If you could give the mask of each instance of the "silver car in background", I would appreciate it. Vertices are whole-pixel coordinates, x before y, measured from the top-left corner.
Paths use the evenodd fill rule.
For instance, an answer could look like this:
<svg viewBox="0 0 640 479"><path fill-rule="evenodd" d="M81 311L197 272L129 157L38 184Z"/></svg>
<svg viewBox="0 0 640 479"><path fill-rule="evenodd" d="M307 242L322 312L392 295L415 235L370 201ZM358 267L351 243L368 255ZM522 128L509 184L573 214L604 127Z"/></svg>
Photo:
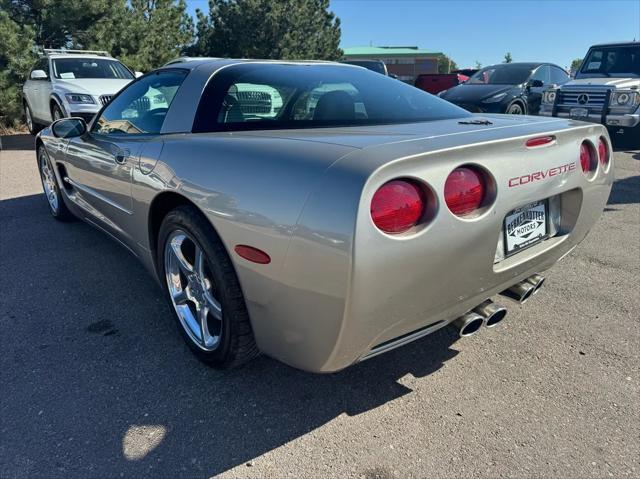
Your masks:
<svg viewBox="0 0 640 479"><path fill-rule="evenodd" d="M141 73L132 71L119 61L111 57L107 52L99 51L45 49L41 58L35 63L23 87L23 105L27 126L31 134L36 134L43 126L63 117L81 117L88 121L121 89Z"/></svg>
<svg viewBox="0 0 640 479"><path fill-rule="evenodd" d="M543 283L542 273L571 251L582 240L600 216L611 189L613 174L609 137L604 126L554 118L475 115L413 87L359 67L335 63L232 60L195 60L163 67L132 82L87 125L82 119L60 119L37 136L37 159L52 216L65 221L78 216L114 238L143 262L162 286L186 342L202 361L220 368L240 365L262 352L295 367L316 372L335 371L407 343L453 323L463 337L499 323L507 311L488 299L501 292L519 301L527 300Z"/></svg>

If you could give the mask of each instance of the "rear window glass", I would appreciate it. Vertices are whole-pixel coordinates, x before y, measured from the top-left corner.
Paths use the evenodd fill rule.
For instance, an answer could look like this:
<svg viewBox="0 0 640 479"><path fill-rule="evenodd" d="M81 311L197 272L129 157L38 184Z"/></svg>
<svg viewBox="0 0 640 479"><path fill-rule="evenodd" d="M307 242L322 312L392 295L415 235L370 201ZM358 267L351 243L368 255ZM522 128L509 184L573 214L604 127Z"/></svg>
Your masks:
<svg viewBox="0 0 640 479"><path fill-rule="evenodd" d="M205 91L201 100L193 127L194 132L261 129L311 128L316 127L369 125L418 122L467 117L470 113L447 102L399 81L365 69L339 65L315 64L258 64L246 63L227 68L215 75Z"/></svg>

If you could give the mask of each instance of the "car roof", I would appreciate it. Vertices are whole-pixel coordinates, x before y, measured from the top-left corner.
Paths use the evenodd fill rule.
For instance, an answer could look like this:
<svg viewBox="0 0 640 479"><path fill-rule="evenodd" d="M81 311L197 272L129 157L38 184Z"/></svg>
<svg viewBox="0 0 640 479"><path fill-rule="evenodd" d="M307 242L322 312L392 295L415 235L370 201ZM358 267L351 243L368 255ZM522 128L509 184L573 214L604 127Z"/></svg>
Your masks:
<svg viewBox="0 0 640 479"><path fill-rule="evenodd" d="M619 46L635 46L640 45L640 41L634 41L626 41L606 43L595 44L590 47L591 48L598 47Z"/></svg>
<svg viewBox="0 0 640 479"><path fill-rule="evenodd" d="M80 58L101 59L115 61L120 61L116 59L116 58L94 54L61 54L55 53L57 54L44 55L39 58L57 59L62 58L66 59L67 58Z"/></svg>
<svg viewBox="0 0 640 479"><path fill-rule="evenodd" d="M349 64L337 62L317 60L286 60L234 59L226 58L222 59L212 58L198 58L192 57L187 61L183 61L174 63L170 63L158 68L157 70L181 68L180 69L196 70L195 69L212 72L226 66L238 64L262 64L303 65L332 65L347 68L362 68L357 66Z"/></svg>

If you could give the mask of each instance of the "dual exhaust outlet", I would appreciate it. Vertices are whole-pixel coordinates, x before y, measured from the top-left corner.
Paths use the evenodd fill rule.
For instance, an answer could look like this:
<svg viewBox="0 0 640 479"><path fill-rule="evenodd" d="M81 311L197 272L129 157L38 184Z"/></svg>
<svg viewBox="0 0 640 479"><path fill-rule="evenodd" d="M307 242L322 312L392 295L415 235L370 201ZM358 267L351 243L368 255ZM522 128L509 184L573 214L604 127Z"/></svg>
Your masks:
<svg viewBox="0 0 640 479"><path fill-rule="evenodd" d="M490 328L495 326L501 322L506 316L507 312L506 308L495 303L490 300L486 301L453 321L452 325L458 330L460 337L465 337L473 335L484 326ZM526 302L532 295L536 294L545 281L544 277L538 274L534 274L525 280L505 290L501 294L521 303Z"/></svg>

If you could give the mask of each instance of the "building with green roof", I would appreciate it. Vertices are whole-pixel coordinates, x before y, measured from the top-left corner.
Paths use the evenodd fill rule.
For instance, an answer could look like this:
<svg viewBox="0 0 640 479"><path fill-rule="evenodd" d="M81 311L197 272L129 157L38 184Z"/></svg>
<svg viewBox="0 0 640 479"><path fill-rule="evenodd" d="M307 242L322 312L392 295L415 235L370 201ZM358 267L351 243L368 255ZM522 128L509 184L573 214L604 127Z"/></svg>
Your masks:
<svg viewBox="0 0 640 479"><path fill-rule="evenodd" d="M344 56L346 60L382 60L387 66L389 73L397 75L399 79L408 82L413 83L419 74L434 73L438 73L438 58L443 55L441 52L434 52L419 48L416 46L358 46L343 48Z"/></svg>

